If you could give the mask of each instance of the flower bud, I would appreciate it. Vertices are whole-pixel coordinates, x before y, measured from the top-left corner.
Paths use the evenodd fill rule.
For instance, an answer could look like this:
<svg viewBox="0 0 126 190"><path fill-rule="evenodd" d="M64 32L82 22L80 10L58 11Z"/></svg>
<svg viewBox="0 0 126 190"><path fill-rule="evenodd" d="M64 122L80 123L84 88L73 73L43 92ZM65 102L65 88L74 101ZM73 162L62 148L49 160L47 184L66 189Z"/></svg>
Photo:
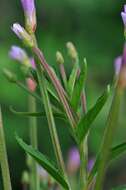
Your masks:
<svg viewBox="0 0 126 190"><path fill-rule="evenodd" d="M76 49L72 42L68 42L66 46L67 46L69 56L73 59L76 60L78 58L78 54Z"/></svg>
<svg viewBox="0 0 126 190"><path fill-rule="evenodd" d="M120 57L117 59L116 59L115 63L116 73L119 74L118 87L122 89L126 88L126 45L125 43L122 57Z"/></svg>
<svg viewBox="0 0 126 190"><path fill-rule="evenodd" d="M24 10L24 11L26 26L27 31L31 34L35 32L36 28L36 12L34 0L21 0L22 6Z"/></svg>
<svg viewBox="0 0 126 190"><path fill-rule="evenodd" d="M61 52L57 51L56 54L56 60L58 64L64 64L64 60L63 56Z"/></svg>
<svg viewBox="0 0 126 190"><path fill-rule="evenodd" d="M29 184L29 173L26 171L25 170L22 174L22 181L21 179L22 183L23 184Z"/></svg>
<svg viewBox="0 0 126 190"><path fill-rule="evenodd" d="M124 10L125 11L121 12L121 16L125 27L126 27L126 5L124 5Z"/></svg>
<svg viewBox="0 0 126 190"><path fill-rule="evenodd" d="M20 24L16 23L14 23L12 27L12 31L18 36L18 38L22 40L27 46L32 47L34 46L34 40L32 38Z"/></svg>
<svg viewBox="0 0 126 190"><path fill-rule="evenodd" d="M7 79L8 80L10 80L8 81L14 83L18 80L17 79L16 75L11 72L11 71L7 69L3 69L3 73Z"/></svg>
<svg viewBox="0 0 126 190"><path fill-rule="evenodd" d="M68 155L67 168L67 169L69 173L70 174L74 175L77 171L80 165L80 158L79 153L76 147L72 147L74 148L71 148Z"/></svg>
<svg viewBox="0 0 126 190"><path fill-rule="evenodd" d="M115 59L114 63L115 69L115 73L117 77L119 75L122 63L122 56L119 56Z"/></svg>
<svg viewBox="0 0 126 190"><path fill-rule="evenodd" d="M27 79L27 83L28 89L32 92L34 92L36 89L36 83L33 79L29 78Z"/></svg>
<svg viewBox="0 0 126 190"><path fill-rule="evenodd" d="M10 51L9 54L9 55L11 58L20 62L26 66L31 67L31 63L25 51L26 50L24 50L21 48L17 46L12 46Z"/></svg>

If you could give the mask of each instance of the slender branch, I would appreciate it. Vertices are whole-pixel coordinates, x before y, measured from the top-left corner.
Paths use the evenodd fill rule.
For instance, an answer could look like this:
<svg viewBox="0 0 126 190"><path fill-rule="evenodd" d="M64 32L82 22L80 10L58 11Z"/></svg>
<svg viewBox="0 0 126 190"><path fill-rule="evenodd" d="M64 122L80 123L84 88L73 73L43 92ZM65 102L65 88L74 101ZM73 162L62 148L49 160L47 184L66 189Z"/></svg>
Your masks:
<svg viewBox="0 0 126 190"><path fill-rule="evenodd" d="M6 145L4 133L2 118L1 107L0 110L0 161L2 172L3 182L4 190L12 190L11 183L9 168L7 154Z"/></svg>
<svg viewBox="0 0 126 190"><path fill-rule="evenodd" d="M80 148L80 162L81 160L80 169L80 189L84 189L83 188L85 185L87 181L87 173L88 157L88 135L87 135L84 140L80 145L79 150ZM81 101L83 113L86 113L87 112L86 99L85 90L83 90L81 97Z"/></svg>
<svg viewBox="0 0 126 190"><path fill-rule="evenodd" d="M50 133L53 145L54 150L56 157L58 166L60 170L64 175L65 173L65 169L63 160L62 155L62 154L59 141L57 132L54 119L51 106L48 94L46 85L45 81L44 76L41 70L41 65L37 64L37 72L40 89L40 91L42 96L45 109L47 117Z"/></svg>
<svg viewBox="0 0 126 190"><path fill-rule="evenodd" d="M38 148L37 133L37 122L36 117L29 117L29 121L30 133L30 137L31 145L36 149ZM37 164L32 158L31 161L31 181L29 182L31 182L30 186L31 184L31 188L32 190L36 189L34 190L38 190L40 189L39 186L39 178L37 170ZM28 103L29 111L32 112L36 112L36 102L35 98L30 95L29 94Z"/></svg>

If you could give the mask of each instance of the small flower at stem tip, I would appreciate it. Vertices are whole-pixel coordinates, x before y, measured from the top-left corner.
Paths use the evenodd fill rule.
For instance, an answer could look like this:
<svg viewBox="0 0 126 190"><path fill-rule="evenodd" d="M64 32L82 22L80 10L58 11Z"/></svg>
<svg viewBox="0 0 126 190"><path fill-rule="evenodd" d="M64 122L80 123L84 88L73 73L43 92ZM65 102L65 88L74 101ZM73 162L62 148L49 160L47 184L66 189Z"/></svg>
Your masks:
<svg viewBox="0 0 126 190"><path fill-rule="evenodd" d="M12 31L16 34L18 38L22 40L26 45L32 48L34 45L34 40L33 39L21 25L17 23L14 23L12 27L11 26Z"/></svg>
<svg viewBox="0 0 126 190"><path fill-rule="evenodd" d="M35 4L34 0L21 0L22 6L24 11L26 26L26 30L29 31L27 32L31 34L35 32L36 28L36 13Z"/></svg>

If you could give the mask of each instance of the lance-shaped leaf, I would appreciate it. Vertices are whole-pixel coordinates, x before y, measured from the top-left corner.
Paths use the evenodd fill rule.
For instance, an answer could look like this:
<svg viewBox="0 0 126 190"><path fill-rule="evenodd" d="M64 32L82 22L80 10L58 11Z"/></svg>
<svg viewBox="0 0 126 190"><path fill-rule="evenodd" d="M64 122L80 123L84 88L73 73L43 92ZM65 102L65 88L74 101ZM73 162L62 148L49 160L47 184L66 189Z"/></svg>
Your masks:
<svg viewBox="0 0 126 190"><path fill-rule="evenodd" d="M75 82L77 78L78 71L79 67L79 61L78 58L74 64L72 71L69 78L68 85L68 92L70 95L71 97L74 89L75 83Z"/></svg>
<svg viewBox="0 0 126 190"><path fill-rule="evenodd" d="M80 121L79 122L76 128L76 134L78 141L78 143L81 143L90 129L91 128L91 124L92 124L96 117L99 113L103 107L107 100L110 93L110 87L108 84L107 88L100 98L98 99L96 103L87 113L88 114L84 114L84 115Z"/></svg>
<svg viewBox="0 0 126 190"><path fill-rule="evenodd" d="M118 145L111 149L110 153L110 157L108 163L106 167L108 167L110 163L116 159L124 153L126 152L126 143L122 143ZM88 183L90 183L95 176L96 175L99 162L99 156L98 156L92 169L88 178Z"/></svg>
<svg viewBox="0 0 126 190"><path fill-rule="evenodd" d="M40 165L55 179L64 189L69 190L69 188L70 190L69 185L65 178L59 171L52 162L53 161L51 161L44 155L37 150L35 149L31 146L26 144L22 139L17 136L16 135L16 139L19 145L24 149L26 153L30 155L35 161L39 163L39 165Z"/></svg>
<svg viewBox="0 0 126 190"><path fill-rule="evenodd" d="M10 107L10 111L14 114L21 116L28 117L46 117L46 113L44 111L42 112L24 112L16 111L11 105ZM60 112L54 112L53 114L55 118L58 118L66 121L66 118L64 114Z"/></svg>
<svg viewBox="0 0 126 190"><path fill-rule="evenodd" d="M112 190L126 190L126 185L121 186L112 188Z"/></svg>
<svg viewBox="0 0 126 190"><path fill-rule="evenodd" d="M84 61L80 74L80 75L76 83L73 93L72 92L71 104L75 111L77 110L79 102L80 102L81 95L84 87L85 79L86 81L87 71L87 63L85 58Z"/></svg>

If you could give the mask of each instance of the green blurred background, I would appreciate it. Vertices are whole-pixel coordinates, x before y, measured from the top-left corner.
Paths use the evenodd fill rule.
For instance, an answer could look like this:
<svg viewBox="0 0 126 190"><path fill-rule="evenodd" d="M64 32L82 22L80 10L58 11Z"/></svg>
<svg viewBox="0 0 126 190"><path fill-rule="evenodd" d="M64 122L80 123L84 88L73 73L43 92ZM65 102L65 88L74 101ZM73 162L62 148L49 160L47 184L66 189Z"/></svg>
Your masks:
<svg viewBox="0 0 126 190"><path fill-rule="evenodd" d="M60 49L64 54L67 59L65 45L68 40L74 42L79 52L81 62L85 56L88 62L88 71L87 92L88 109L96 100L108 83L112 82L114 72L113 61L115 57L121 54L124 41L123 32L123 26L120 14L124 4L126 1L102 0L52 0L54 1L46 0L36 0L38 21L37 37L39 41L39 45L43 50L50 65L51 63L56 69L55 52ZM24 19L22 10L20 0L0 0L0 103L2 106L5 131L8 151L12 182L15 190L17 189L21 189L20 184L20 179L23 169L26 168L25 161L25 156L22 150L18 147L13 134L16 132L25 139L28 139L28 132L29 130L27 118L21 118L12 114L9 110L9 106L12 105L18 110L27 110L27 94L17 87L6 80L2 74L2 69L5 67L10 68L20 75L19 65L8 58L8 52L12 44L20 45L20 42L11 31L11 25L15 22L19 22L23 24ZM96 151L98 151L100 144L104 127L110 104L111 99L101 113L95 122L89 139L90 157L95 156ZM125 162L126 160L124 156L115 162L108 172L108 173L105 185L105 189L110 189L111 185L115 186L115 185L126 182ZM50 156L53 156L52 147L50 143L49 134L47 128L47 124L46 120L39 119L38 123L39 133L39 138L40 150ZM64 126L65 124L58 120L57 124L63 150L64 158L66 158L68 150L74 143L69 135L67 130ZM116 138L114 144L122 142L126 139L125 118L125 102L121 109L118 134ZM67 60L65 64L68 74L72 66Z"/></svg>

